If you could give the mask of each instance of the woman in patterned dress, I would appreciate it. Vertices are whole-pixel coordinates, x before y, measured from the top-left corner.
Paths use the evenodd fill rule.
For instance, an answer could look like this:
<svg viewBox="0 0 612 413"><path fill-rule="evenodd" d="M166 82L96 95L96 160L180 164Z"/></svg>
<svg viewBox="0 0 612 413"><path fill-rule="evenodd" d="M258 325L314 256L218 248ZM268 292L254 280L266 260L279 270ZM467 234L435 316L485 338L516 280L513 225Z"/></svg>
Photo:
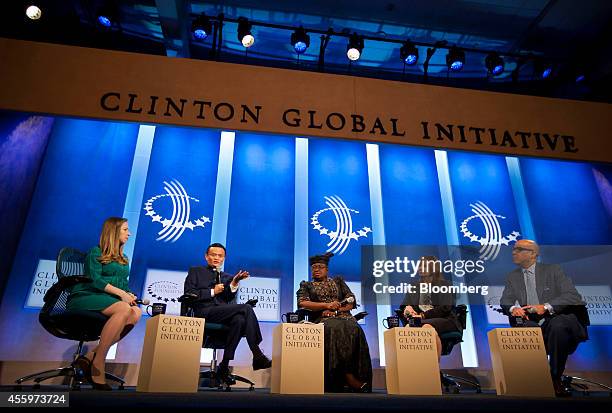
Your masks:
<svg viewBox="0 0 612 413"><path fill-rule="evenodd" d="M352 391L363 392L371 392L372 374L372 368L368 345L364 333L350 312L355 306L355 302L347 303L346 298L355 296L341 277L329 277L328 265L329 259L334 254L328 254L309 257L313 281L302 281L297 292L298 307L311 311L310 321L324 324L325 347L325 391L343 391L346 384Z"/></svg>

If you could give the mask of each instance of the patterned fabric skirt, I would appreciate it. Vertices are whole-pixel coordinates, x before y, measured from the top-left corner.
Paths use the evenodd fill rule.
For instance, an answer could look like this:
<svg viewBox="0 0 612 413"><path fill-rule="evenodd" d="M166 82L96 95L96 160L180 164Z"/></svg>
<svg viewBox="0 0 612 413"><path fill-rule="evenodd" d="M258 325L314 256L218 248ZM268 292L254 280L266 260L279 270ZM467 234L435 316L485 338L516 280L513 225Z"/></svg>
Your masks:
<svg viewBox="0 0 612 413"><path fill-rule="evenodd" d="M345 373L351 373L359 380L371 386L372 382L372 368L368 345L363 331L354 319L340 318L328 318L323 320L325 341L325 390L333 392L343 391L346 382L345 377Z"/></svg>

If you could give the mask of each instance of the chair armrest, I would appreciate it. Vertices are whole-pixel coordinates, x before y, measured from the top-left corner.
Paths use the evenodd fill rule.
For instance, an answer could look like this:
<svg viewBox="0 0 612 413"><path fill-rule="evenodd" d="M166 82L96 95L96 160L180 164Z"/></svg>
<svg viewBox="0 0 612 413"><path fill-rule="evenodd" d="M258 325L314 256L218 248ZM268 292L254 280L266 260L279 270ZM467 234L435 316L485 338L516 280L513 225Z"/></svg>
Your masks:
<svg viewBox="0 0 612 413"><path fill-rule="evenodd" d="M368 312L364 311L362 311L354 315L355 320L359 321L360 320L365 318L368 314Z"/></svg>
<svg viewBox="0 0 612 413"><path fill-rule="evenodd" d="M194 303L198 300L198 295L194 293L185 293L176 300L181 303L185 303L186 305L190 305Z"/></svg>

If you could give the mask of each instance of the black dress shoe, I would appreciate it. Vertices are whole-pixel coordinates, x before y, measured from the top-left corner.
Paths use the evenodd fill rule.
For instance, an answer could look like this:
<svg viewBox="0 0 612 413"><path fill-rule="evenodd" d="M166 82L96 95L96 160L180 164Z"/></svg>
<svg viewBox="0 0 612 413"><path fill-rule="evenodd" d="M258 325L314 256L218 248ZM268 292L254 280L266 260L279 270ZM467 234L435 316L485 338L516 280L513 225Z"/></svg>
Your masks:
<svg viewBox="0 0 612 413"><path fill-rule="evenodd" d="M105 383L100 383L94 382L92 379L91 383L93 390L107 391L111 391L113 390L111 386L109 384Z"/></svg>
<svg viewBox="0 0 612 413"><path fill-rule="evenodd" d="M253 357L253 370L257 370L270 368L272 366L272 362L269 358L262 354L261 355Z"/></svg>
<svg viewBox="0 0 612 413"><path fill-rule="evenodd" d="M572 394L570 389L564 385L561 379L553 379L553 385L556 397L570 397Z"/></svg>
<svg viewBox="0 0 612 413"><path fill-rule="evenodd" d="M234 385L236 382L230 373L229 366L221 365L219 365L216 372L216 380L220 383L218 384L223 383L229 386Z"/></svg>

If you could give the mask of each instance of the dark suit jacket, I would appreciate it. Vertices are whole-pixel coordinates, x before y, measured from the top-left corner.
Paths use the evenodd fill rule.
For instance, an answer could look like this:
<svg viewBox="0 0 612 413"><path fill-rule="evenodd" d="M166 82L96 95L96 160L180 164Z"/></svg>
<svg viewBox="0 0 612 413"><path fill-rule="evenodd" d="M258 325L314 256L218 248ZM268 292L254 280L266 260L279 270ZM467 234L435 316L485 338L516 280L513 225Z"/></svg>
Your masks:
<svg viewBox="0 0 612 413"><path fill-rule="evenodd" d="M582 306L585 304L573 284L570 278L566 276L560 266L555 264L543 264L537 263L535 267L536 288L537 295L541 304L549 303L553 308L554 313L564 313L571 309L570 306ZM505 314L510 315L510 308L514 305L517 300L520 306L527 305L527 293L523 274L521 268L517 268L508 274L505 287L500 300L500 304Z"/></svg>
<svg viewBox="0 0 612 413"><path fill-rule="evenodd" d="M424 319L443 318L450 320L456 325L458 330L461 331L462 327L454 311L455 297L453 293L431 293L431 299L433 308L425 312L422 311L419 307L420 296L419 287L419 283L418 281L411 284L416 286L415 292L406 294L400 307L402 311L409 305L418 313L422 313ZM436 282L432 282L432 286L449 286L453 284L444 279L442 279Z"/></svg>
<svg viewBox="0 0 612 413"><path fill-rule="evenodd" d="M221 272L220 276L221 280L225 287L223 293L211 297L211 289L213 289L216 283L216 275L209 266L197 266L190 268L184 284L184 293L194 293L199 296L194 308L198 314L198 311L208 307L229 304L233 302L237 293L231 293L230 284L234 276L225 272Z"/></svg>

